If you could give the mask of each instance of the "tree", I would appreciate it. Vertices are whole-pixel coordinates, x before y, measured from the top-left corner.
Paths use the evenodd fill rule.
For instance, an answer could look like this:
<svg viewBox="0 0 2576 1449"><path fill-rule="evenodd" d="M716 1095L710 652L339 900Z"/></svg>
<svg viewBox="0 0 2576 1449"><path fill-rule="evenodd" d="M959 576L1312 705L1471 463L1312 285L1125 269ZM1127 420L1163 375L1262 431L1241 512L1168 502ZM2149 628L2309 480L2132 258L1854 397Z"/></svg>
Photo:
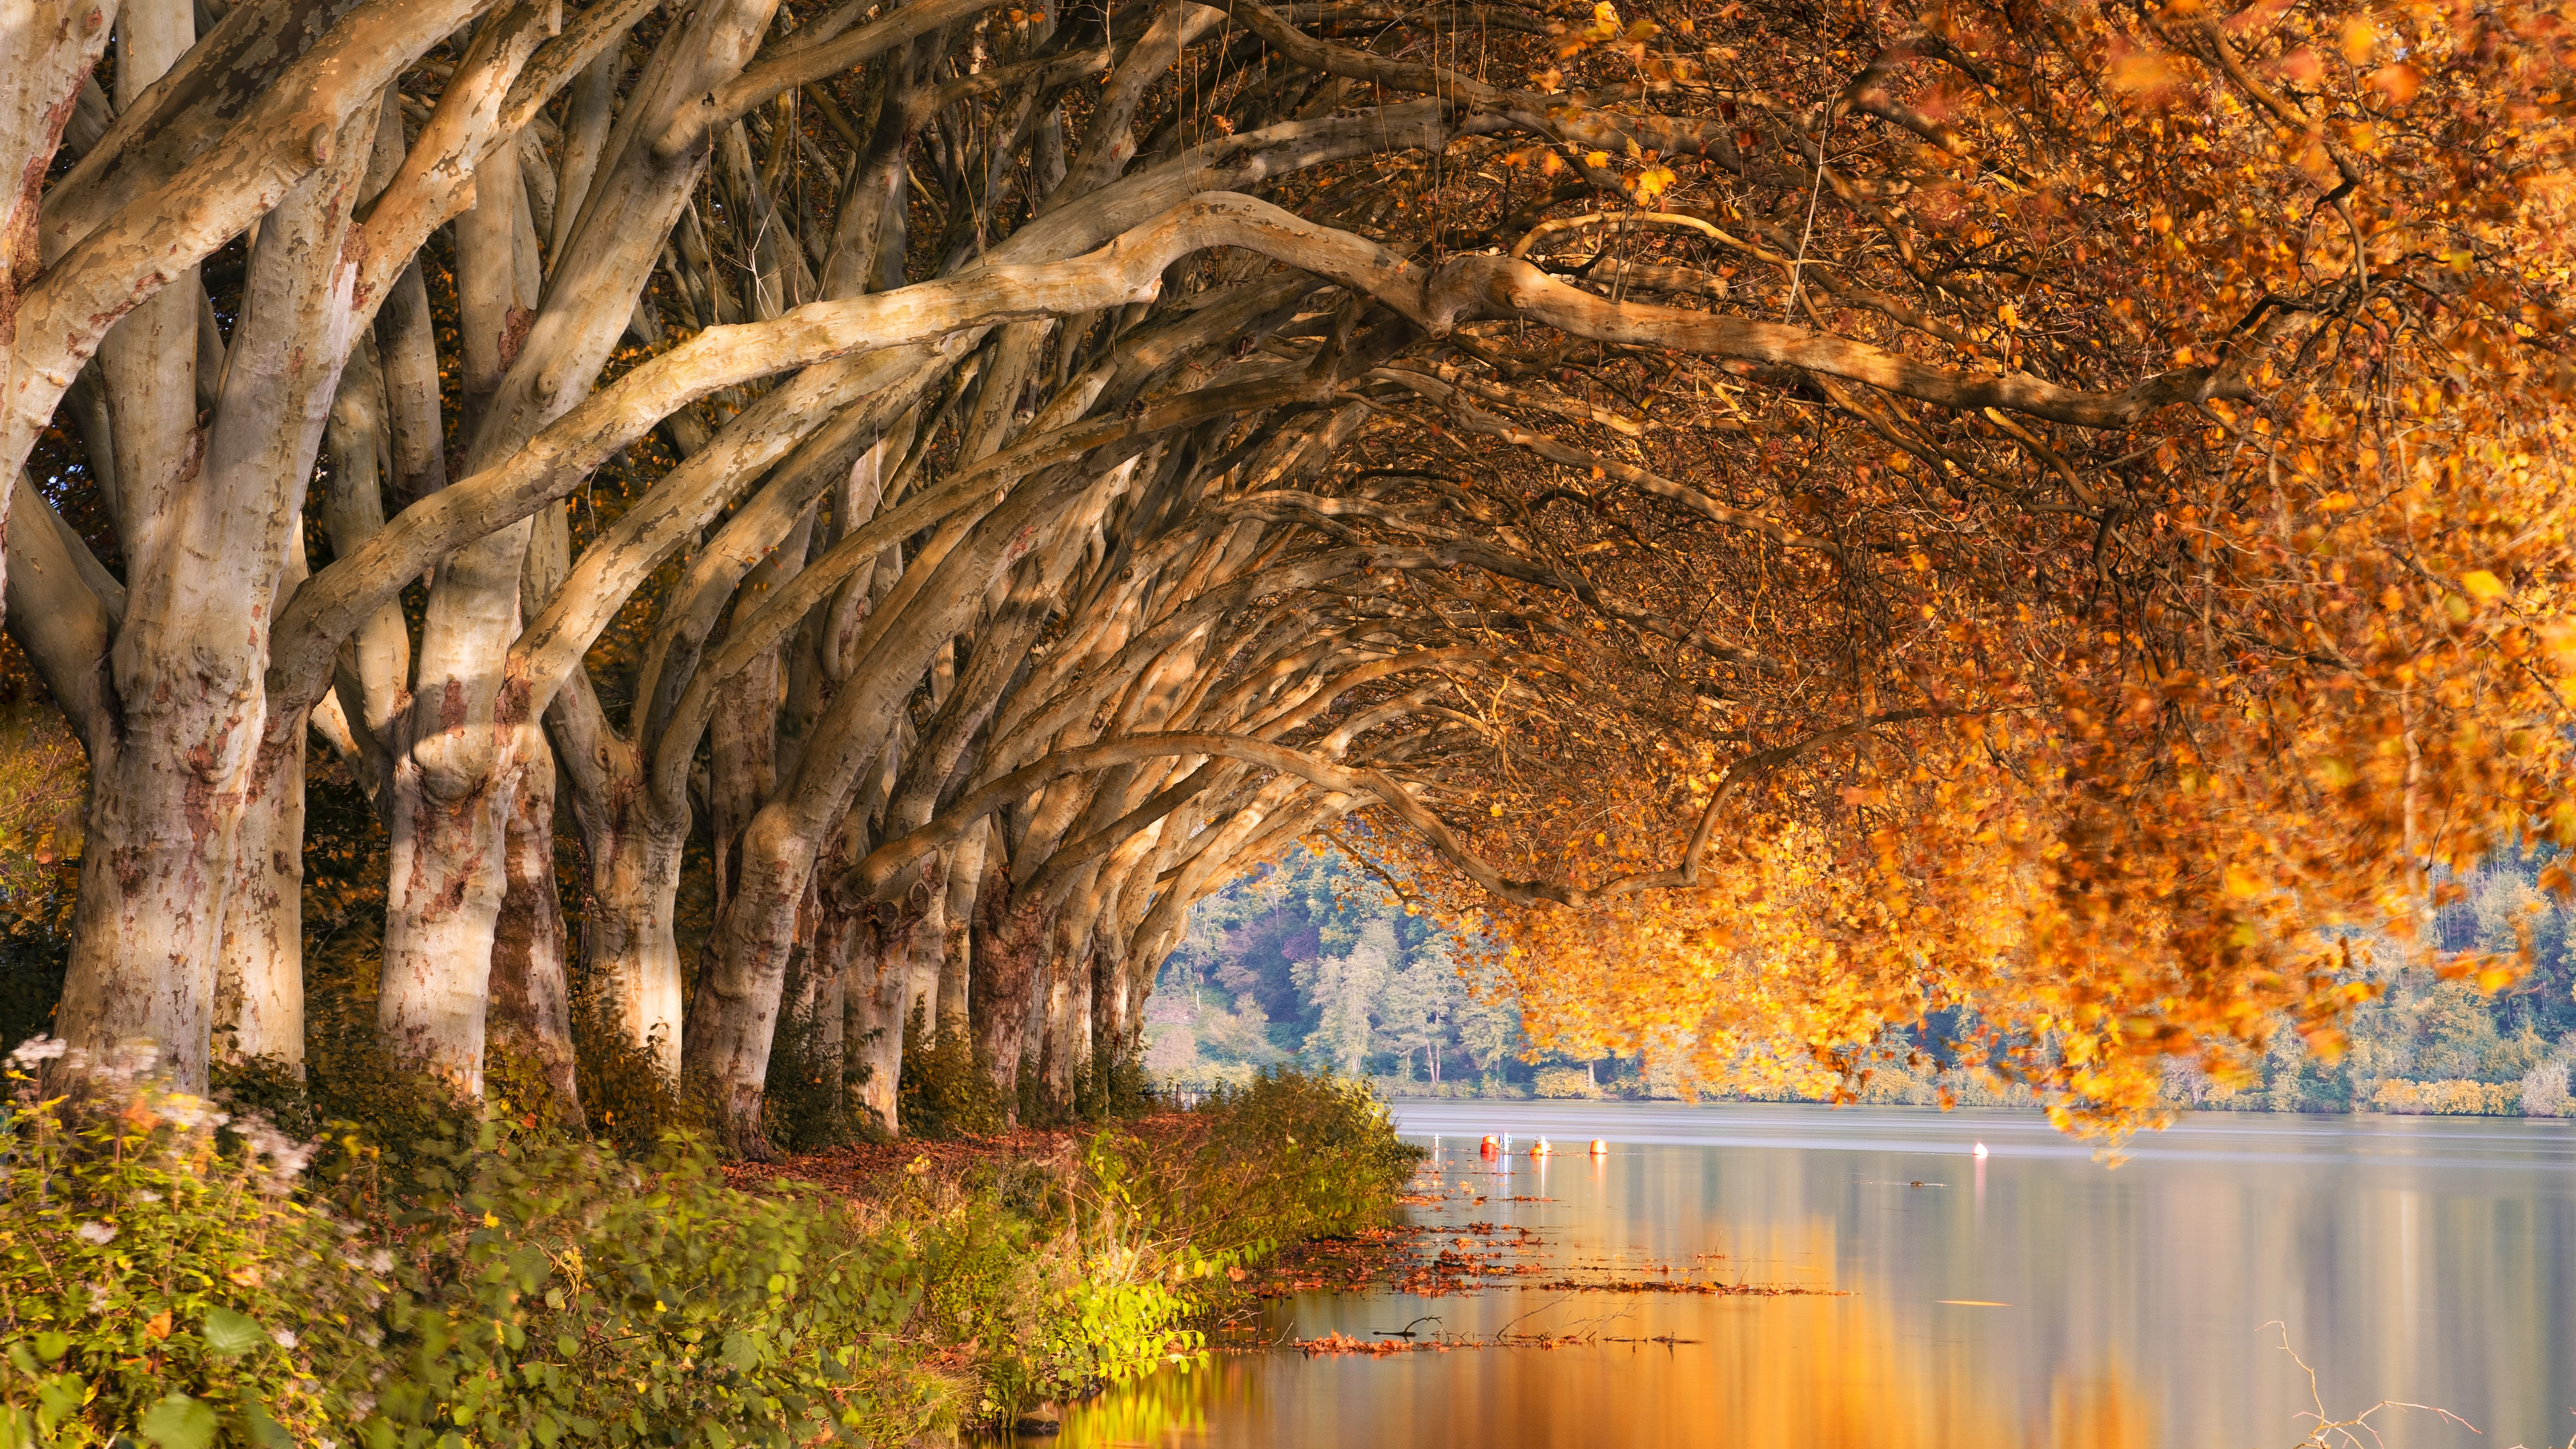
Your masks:
<svg viewBox="0 0 2576 1449"><path fill-rule="evenodd" d="M0 206L0 472L7 473L7 619L89 753L88 842L60 1029L85 1050L148 1037L195 1083L218 1050L296 1054L302 1004L295 880L308 731L364 779L391 833L379 1024L393 1049L471 1094L497 1031L572 1081L566 1023L576 976L713 1109L730 1146L763 1153L766 1070L783 1020L809 1023L886 1119L908 1013L971 1036L1004 1099L1069 1100L1080 1074L1137 1048L1142 999L1197 899L1308 834L1337 828L1386 877L1490 938L1540 1047L1596 1052L1680 1029L1718 1066L1756 1037L1852 1068L1885 1024L1973 1000L2019 1070L2087 1121L2134 1121L2166 1055L2239 1071L2284 1014L2322 1045L2362 990L2324 933L2364 923L2409 940L2445 869L2567 836L2561 409L2560 21L2421 6L2030 15L2001 0L1960 10L1293 6L696 5L250 0L72 7L29 2L5 21L0 157L31 181ZM556 791L568 794L586 875L577 961L547 869ZM682 958L674 902L700 838L718 911L702 960Z"/></svg>
<svg viewBox="0 0 2576 1449"><path fill-rule="evenodd" d="M1442 1050L1455 1036L1454 1014L1461 991L1457 968L1446 951L1436 946L1410 954L1386 981L1378 1014L1388 1044L1398 1053L1399 1075L1411 1077L1413 1054L1419 1051L1428 1080L1436 1086L1442 1079Z"/></svg>
<svg viewBox="0 0 2576 1449"><path fill-rule="evenodd" d="M1374 1045L1384 998L1397 973L1397 951L1392 930L1382 921L1371 921L1346 953L1295 963L1292 978L1318 1007L1318 1025L1303 1044L1306 1055L1345 1077L1363 1075Z"/></svg>

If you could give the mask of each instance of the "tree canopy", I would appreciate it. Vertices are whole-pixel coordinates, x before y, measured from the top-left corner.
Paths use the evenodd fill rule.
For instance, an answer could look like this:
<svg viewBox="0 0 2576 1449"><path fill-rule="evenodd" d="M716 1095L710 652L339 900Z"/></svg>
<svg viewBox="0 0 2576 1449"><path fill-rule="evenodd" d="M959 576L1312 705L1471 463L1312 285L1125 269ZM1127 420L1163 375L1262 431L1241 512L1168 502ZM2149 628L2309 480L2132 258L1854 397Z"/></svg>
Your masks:
<svg viewBox="0 0 2576 1449"><path fill-rule="evenodd" d="M429 0L22 0L7 12L0 150L24 183L0 205L0 470L8 472L6 623L86 747L91 783L61 1034L87 1052L148 1038L190 1079L226 1053L297 1059L304 1036L299 890L308 738L358 779L388 835L378 1026L393 1051L475 1093L494 1039L541 1059L570 1100L575 982L754 1153L781 1021L804 1023L889 1124L908 1018L968 1042L1011 1102L1026 1058L1048 1096L1137 1044L1141 1000L1199 898L1302 837L1333 831L1401 893L1489 942L1539 1041L1685 1054L1710 1073L1756 1048L1850 1066L1887 1025L1973 1004L1996 1066L2093 1128L2149 1121L2165 1061L2242 1076L2287 1023L2325 1050L2368 987L2353 953L2433 951L2417 926L2477 861L2573 841L2565 469L2568 22L2529 6L1947 3L1041 4ZM567 941L553 851L559 805L578 836L578 941ZM676 905L691 870L711 879L712 930L684 953ZM2441 969L2500 985L2515 960L2470 952Z"/></svg>

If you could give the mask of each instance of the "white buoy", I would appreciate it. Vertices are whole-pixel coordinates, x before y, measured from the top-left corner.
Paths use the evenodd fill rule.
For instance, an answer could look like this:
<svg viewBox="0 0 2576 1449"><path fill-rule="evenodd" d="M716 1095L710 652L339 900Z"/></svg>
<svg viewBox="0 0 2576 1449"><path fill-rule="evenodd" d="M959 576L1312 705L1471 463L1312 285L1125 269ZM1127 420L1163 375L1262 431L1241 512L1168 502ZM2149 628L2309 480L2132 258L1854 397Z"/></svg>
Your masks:
<svg viewBox="0 0 2576 1449"><path fill-rule="evenodd" d="M1972 1151L1973 1157L1981 1160L1987 1158L1990 1154L1988 1147L1981 1141L1974 1143Z"/></svg>

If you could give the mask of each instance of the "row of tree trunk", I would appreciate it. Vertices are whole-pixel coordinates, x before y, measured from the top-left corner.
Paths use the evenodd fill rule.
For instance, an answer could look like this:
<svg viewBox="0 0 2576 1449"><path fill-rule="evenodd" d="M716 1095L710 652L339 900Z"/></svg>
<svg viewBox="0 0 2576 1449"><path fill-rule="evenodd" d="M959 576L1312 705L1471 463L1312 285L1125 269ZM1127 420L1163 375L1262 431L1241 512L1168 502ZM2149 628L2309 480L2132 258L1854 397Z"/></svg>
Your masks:
<svg viewBox="0 0 2576 1449"><path fill-rule="evenodd" d="M2016 282L1978 261L2000 229L2109 268L2102 227L2012 200L2088 143L1996 87L1977 137L1949 124L1960 46L1731 8L1707 32L1505 4L1390 13L1354 1L1146 0L1075 11L956 1L11 0L0 45L0 324L7 626L87 746L92 794L60 1033L88 1054L145 1039L192 1085L224 1054L299 1060L305 1035L300 885L307 749L337 752L389 832L378 1025L393 1051L472 1095L501 1043L578 1098L571 1023L588 1008L709 1099L736 1150L764 1151L764 1086L784 1029L840 1063L891 1127L908 1020L971 1042L1008 1105L1027 1069L1053 1099L1137 1044L1142 1001L1195 900L1292 841L1357 813L1504 902L1577 904L1697 882L1726 789L1801 751L1956 713L1903 680L1941 586L2014 592L2106 565L2159 410L2240 402L2318 313L2284 309L2222 352L2016 351ZM1684 761L1657 798L1681 863L1568 881L1554 844L1479 831L1531 811L1606 842L1528 732L1567 752ZM2049 60L2070 87L2126 62L2106 19ZM559 814L578 831L581 930L568 933L553 861ZM683 951L683 876L712 873L713 930ZM1995 198L1950 204L1984 147L2013 149ZM2108 270L2086 316L2134 316ZM1965 518L1938 568L1913 541Z"/></svg>

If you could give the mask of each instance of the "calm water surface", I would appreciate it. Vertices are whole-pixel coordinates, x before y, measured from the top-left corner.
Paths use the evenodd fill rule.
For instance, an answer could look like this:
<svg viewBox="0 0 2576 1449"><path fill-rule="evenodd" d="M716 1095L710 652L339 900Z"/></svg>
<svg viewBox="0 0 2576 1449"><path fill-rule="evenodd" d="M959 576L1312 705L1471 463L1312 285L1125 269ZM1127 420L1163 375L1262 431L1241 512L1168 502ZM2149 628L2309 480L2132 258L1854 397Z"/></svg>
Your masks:
<svg viewBox="0 0 2576 1449"><path fill-rule="evenodd" d="M2029 1115L1894 1109L1442 1102L1399 1106L1399 1126L1429 1147L1451 1196L1416 1222L1521 1224L1541 1232L1551 1267L1702 1268L1738 1281L1832 1288L1841 1296L1758 1298L1551 1292L1523 1287L1439 1298L1310 1294L1270 1305L1270 1333L1367 1335L1431 1314L1452 1333L1533 1332L1695 1339L1670 1347L1615 1344L1311 1359L1290 1351L1221 1355L1117 1391L1068 1414L1064 1445L1245 1445L1306 1449L1678 1445L2002 1449L2287 1449L2307 1433L2309 1378L2281 1348L2282 1333L2315 1370L2318 1394L2339 1417L2386 1398L2443 1406L2480 1433L2423 1413L2385 1411L2375 1420L2387 1449L2540 1449L2576 1439L2576 1124L2464 1119L2333 1119L2206 1114L2136 1142L2115 1169ZM1507 1179L1476 1155L1481 1133L1510 1131L1521 1149L1543 1133L1565 1154L1539 1164L1518 1156ZM1596 1136L1612 1146L1597 1163L1581 1150Z"/></svg>

